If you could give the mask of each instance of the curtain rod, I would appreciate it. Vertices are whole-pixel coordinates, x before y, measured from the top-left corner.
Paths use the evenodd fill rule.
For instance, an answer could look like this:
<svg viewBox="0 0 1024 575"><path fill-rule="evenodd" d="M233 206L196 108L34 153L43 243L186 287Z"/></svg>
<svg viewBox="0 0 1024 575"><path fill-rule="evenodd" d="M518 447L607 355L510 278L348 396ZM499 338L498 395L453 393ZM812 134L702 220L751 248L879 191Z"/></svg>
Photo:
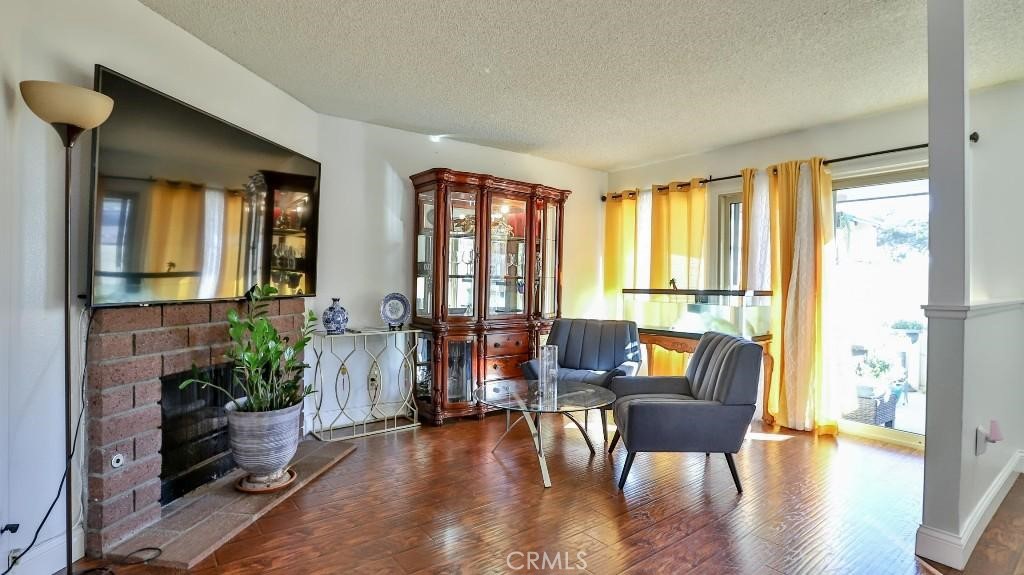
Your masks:
<svg viewBox="0 0 1024 575"><path fill-rule="evenodd" d="M927 148L928 143L919 144L859 154L824 160L823 164L827 165L887 154ZM743 174L736 174L734 175L719 177L710 177L699 180L701 184L735 179L741 178ZM972 133L970 138L972 142L977 142L977 137L976 133ZM669 186L658 186L658 190L666 190ZM606 201L607 196L602 196L600 201ZM620 197L622 194L617 194L612 197Z"/></svg>

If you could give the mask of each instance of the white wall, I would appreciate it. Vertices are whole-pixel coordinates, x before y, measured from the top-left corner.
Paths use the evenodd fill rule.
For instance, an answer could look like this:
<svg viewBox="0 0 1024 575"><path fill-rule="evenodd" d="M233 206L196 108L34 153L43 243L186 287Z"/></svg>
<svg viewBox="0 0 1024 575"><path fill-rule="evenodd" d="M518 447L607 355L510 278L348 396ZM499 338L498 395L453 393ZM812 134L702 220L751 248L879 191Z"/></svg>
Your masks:
<svg viewBox="0 0 1024 575"><path fill-rule="evenodd" d="M1020 226L1024 212L1024 178L1015 172L1021 167L1021 143L1024 139L1024 82L1017 82L971 94L971 128L979 132L980 141L972 145L972 182L969 213L970 275L971 304L976 304L1024 298L1024 258L1021 254Z"/></svg>
<svg viewBox="0 0 1024 575"><path fill-rule="evenodd" d="M598 197L606 190L607 174L530 156L443 139L435 144L426 136L329 116L320 116L320 152L323 163L322 182L327 193L322 194L318 281L318 295L314 308L318 311L330 304L330 297L338 297L349 312L352 325L379 325L379 300L393 290L411 295L414 200L409 176L433 167L480 172L572 190L565 209L565 245L563 315L570 317L588 317L599 308L603 207Z"/></svg>
<svg viewBox="0 0 1024 575"><path fill-rule="evenodd" d="M774 137L762 139L629 169L614 172L609 175L609 189L613 191L634 187L647 188L654 184L663 184L673 180L688 180L695 177L738 175L740 169L748 167L762 168L781 161L804 159L814 155L832 158L924 143L927 139L927 109L921 105L848 121L824 125ZM711 184L712 189L722 186L738 186L731 181ZM835 169L849 170L848 166L836 165ZM892 162L891 158L882 161Z"/></svg>
<svg viewBox="0 0 1024 575"><path fill-rule="evenodd" d="M97 0L88 3L36 0L32 2L4 2L0 22L0 204L5 208L0 232L0 400L0 523L21 522L19 534L0 537L2 567L10 549L25 547L57 487L62 468L63 425L62 302L63 260L62 151L56 134L29 111L19 96L17 82L26 79L48 79L91 87L95 63L103 64L218 116L323 162L320 299L310 305L319 312L332 294L341 296L357 322L373 322L380 296L390 291L408 291L411 282L409 242L412 207L408 175L435 166L486 172L574 190L566 215L567 253L565 269L566 314L587 314L599 292L600 194L605 191L606 174L527 156L453 142L433 143L421 136L320 115L135 1ZM62 502L42 532L37 549L15 573L50 573L63 565ZM89 140L84 137L75 154L73 193L80 201L88 198ZM76 277L83 286L87 251L84 206L76 201Z"/></svg>

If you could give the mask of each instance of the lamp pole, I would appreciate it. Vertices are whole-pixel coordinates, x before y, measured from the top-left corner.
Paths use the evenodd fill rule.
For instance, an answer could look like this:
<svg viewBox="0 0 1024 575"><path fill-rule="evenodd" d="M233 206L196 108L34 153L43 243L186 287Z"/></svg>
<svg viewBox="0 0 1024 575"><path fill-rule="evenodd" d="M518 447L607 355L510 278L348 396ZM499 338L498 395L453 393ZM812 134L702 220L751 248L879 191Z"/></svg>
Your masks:
<svg viewBox="0 0 1024 575"><path fill-rule="evenodd" d="M65 158L64 199L64 282L63 304L64 318L64 390L65 462L64 479L61 486L65 494L65 524L66 574L71 575L73 560L73 531L72 464L75 436L72 429L72 406L73 382L71 348L72 306L71 235L71 182L72 150L79 136L86 131L102 124L110 115L113 105L112 99L95 91L71 85L45 81L25 81L20 83L20 90L24 100L33 113L53 126L60 138L64 148Z"/></svg>
<svg viewBox="0 0 1024 575"><path fill-rule="evenodd" d="M72 151L78 136L84 131L80 128L69 124L54 124L64 146L65 158L64 201L64 270L65 274L64 291L64 351L65 407L64 412L65 434L65 463L66 467L65 498L66 568L66 575L72 575L73 553L73 531L72 462L74 449L71 419L72 415L71 303L72 277L70 258L72 248L71 241L71 181Z"/></svg>

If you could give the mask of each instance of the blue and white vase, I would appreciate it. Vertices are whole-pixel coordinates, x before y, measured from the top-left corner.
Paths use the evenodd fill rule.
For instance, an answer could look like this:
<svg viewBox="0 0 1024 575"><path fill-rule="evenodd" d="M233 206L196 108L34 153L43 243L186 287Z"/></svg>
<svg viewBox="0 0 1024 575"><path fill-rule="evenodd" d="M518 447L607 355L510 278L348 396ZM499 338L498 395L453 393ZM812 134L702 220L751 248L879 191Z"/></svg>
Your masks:
<svg viewBox="0 0 1024 575"><path fill-rule="evenodd" d="M343 334L346 330L349 317L346 309L340 305L340 298L332 298L332 304L324 310L321 318L323 327L328 334Z"/></svg>

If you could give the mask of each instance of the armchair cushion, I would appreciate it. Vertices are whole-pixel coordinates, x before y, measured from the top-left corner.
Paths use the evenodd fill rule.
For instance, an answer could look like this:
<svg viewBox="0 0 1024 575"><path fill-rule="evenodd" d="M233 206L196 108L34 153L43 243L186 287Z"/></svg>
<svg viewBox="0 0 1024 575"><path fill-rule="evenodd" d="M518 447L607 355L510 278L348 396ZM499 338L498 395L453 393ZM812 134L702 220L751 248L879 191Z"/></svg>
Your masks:
<svg viewBox="0 0 1024 575"><path fill-rule="evenodd" d="M530 380L535 380L539 378L539 359L535 358L524 362L520 366L523 377Z"/></svg>
<svg viewBox="0 0 1024 575"><path fill-rule="evenodd" d="M656 395L631 398L617 401L614 409L616 425L628 451L659 452L711 452L734 453L739 450L754 412L754 405L724 405L716 401Z"/></svg>
<svg viewBox="0 0 1024 575"><path fill-rule="evenodd" d="M564 368L559 368L559 381L580 382L599 386L603 387L607 387L612 379L621 375L622 372L616 369L608 371L582 370L582 369L577 370Z"/></svg>
<svg viewBox="0 0 1024 575"><path fill-rule="evenodd" d="M603 387L607 387L613 378L626 374L618 368L606 371L597 370L575 369L560 367L558 376L560 380L586 383L596 385ZM523 377L527 379L539 379L539 360L533 359L521 364L521 368L523 373Z"/></svg>
<svg viewBox="0 0 1024 575"><path fill-rule="evenodd" d="M653 376L649 377L617 377L612 380L608 388L616 394L617 398L640 394L675 394L689 396L693 395L689 380L684 376Z"/></svg>

